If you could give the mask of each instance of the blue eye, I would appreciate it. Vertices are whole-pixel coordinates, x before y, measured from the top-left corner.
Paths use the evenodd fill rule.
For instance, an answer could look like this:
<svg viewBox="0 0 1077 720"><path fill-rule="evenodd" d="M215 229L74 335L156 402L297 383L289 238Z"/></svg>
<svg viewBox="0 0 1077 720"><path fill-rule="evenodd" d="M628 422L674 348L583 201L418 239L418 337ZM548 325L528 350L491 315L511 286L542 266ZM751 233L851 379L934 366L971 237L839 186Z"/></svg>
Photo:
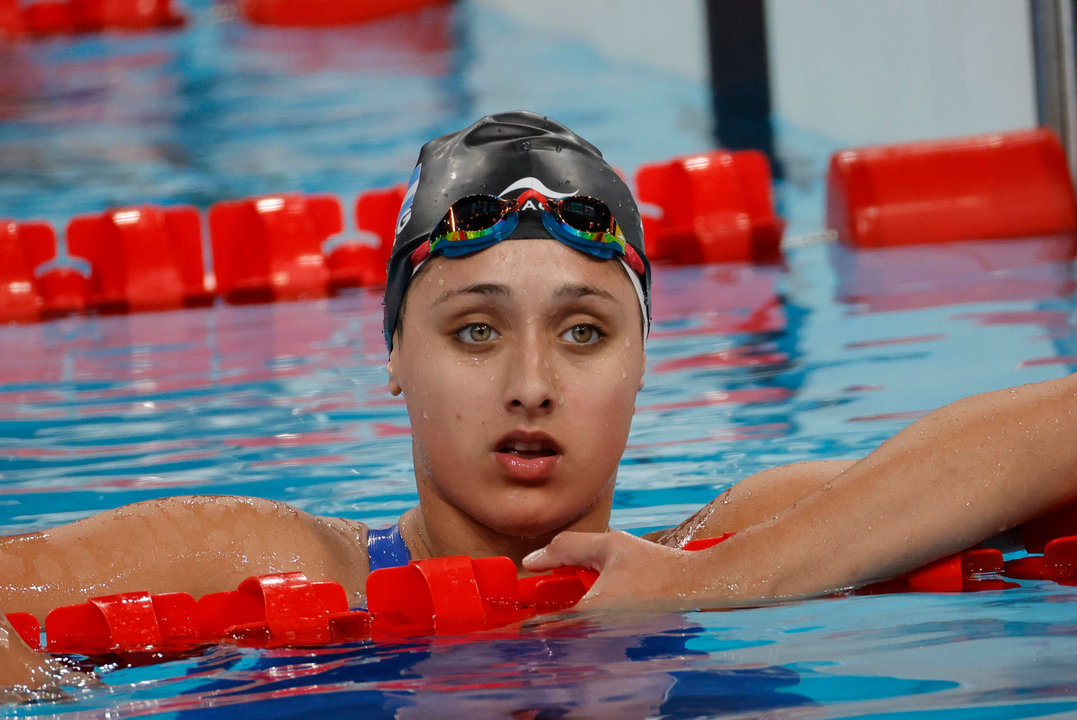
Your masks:
<svg viewBox="0 0 1077 720"><path fill-rule="evenodd" d="M471 323L457 331L457 337L462 341L466 343L484 343L495 339L500 336L495 329L484 323Z"/></svg>
<svg viewBox="0 0 1077 720"><path fill-rule="evenodd" d="M587 324L578 324L567 330L561 335L562 339L573 344L588 345L596 343L601 339L602 335L600 331L595 326Z"/></svg>

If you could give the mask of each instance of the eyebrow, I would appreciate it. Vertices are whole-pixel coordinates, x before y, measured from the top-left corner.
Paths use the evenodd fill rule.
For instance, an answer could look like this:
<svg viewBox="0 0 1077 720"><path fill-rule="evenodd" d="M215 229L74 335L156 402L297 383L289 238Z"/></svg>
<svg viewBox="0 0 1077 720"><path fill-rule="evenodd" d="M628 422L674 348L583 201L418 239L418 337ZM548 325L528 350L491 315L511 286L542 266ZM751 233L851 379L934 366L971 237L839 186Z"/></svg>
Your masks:
<svg viewBox="0 0 1077 720"><path fill-rule="evenodd" d="M467 295L476 295L486 297L510 297L512 293L511 289L505 285L494 283L477 283L457 288L451 289L442 293L435 299L434 304L439 304L456 297ZM619 302L612 294L600 288L585 284L565 284L556 289L553 296L558 299L577 299L587 297L596 297L615 302Z"/></svg>
<svg viewBox="0 0 1077 720"><path fill-rule="evenodd" d="M569 298L574 299L586 297L597 297L609 300L615 302L619 302L612 294L600 288L591 285L581 284L565 284L558 288L554 293L554 297L559 298Z"/></svg>
<svg viewBox="0 0 1077 720"><path fill-rule="evenodd" d="M507 286L494 283L478 283L448 290L440 294L435 300L433 304L439 304L455 297L466 295L476 295L488 297L498 296L507 297L511 295L511 291Z"/></svg>

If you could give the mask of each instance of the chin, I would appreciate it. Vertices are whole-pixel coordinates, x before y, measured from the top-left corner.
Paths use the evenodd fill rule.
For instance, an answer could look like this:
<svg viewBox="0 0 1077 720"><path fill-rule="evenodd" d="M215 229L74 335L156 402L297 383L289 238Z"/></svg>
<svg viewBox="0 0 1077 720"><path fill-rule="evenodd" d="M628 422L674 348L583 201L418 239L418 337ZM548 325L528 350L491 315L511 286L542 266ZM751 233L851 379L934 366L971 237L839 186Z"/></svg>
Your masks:
<svg viewBox="0 0 1077 720"><path fill-rule="evenodd" d="M548 507L543 509L547 511L541 515L521 508L515 512L503 513L487 526L501 534L512 537L525 538L534 538L544 536L551 536L567 528L586 513L550 515Z"/></svg>
<svg viewBox="0 0 1077 720"><path fill-rule="evenodd" d="M532 518L522 519L518 522L507 522L502 518L496 523L489 526L492 530L509 537L528 539L556 534L569 523L536 521Z"/></svg>

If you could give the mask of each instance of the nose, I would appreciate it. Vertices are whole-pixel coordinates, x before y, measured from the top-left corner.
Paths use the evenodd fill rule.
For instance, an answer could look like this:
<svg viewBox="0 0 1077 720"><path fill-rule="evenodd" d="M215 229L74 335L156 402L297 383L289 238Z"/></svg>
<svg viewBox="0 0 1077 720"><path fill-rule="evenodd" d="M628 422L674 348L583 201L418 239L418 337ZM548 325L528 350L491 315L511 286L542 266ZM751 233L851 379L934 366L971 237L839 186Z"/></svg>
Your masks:
<svg viewBox="0 0 1077 720"><path fill-rule="evenodd" d="M558 405L558 378L552 362L553 358L550 349L537 337L531 337L520 342L512 355L510 364L506 369L504 401L506 408L512 412L522 412L528 415L538 415L550 413Z"/></svg>

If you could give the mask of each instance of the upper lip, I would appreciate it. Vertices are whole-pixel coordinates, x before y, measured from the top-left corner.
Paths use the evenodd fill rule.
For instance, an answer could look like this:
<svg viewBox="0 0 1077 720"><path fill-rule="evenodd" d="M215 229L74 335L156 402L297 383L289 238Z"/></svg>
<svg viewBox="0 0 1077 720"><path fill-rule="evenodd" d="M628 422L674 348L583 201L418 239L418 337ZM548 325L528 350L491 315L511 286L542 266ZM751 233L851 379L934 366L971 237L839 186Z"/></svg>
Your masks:
<svg viewBox="0 0 1077 720"><path fill-rule="evenodd" d="M561 454L561 449L558 443L548 434L538 431L530 431L519 429L505 434L495 444L494 451L499 452L507 450L527 450L536 451L549 450L556 454Z"/></svg>

